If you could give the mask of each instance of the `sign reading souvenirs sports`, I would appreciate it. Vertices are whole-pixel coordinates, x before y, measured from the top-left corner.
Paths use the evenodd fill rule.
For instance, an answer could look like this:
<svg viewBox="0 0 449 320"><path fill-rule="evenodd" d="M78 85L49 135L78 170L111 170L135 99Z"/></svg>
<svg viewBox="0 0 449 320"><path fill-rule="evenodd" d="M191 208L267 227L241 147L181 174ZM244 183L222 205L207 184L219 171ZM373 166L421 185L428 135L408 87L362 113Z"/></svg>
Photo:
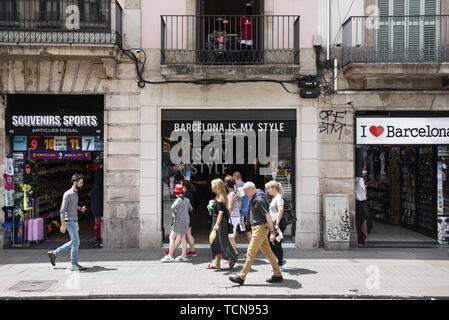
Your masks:
<svg viewBox="0 0 449 320"><path fill-rule="evenodd" d="M7 111L7 119L6 123L8 135L35 136L51 135L54 136L80 135L93 136L101 135L103 130L103 117L101 113L95 114L85 114L81 115L77 114L66 114L62 115L56 114L20 114Z"/></svg>
<svg viewBox="0 0 449 320"><path fill-rule="evenodd" d="M356 144L364 145L379 144L388 144L386 145L403 144L409 145L418 144L449 144L449 118L423 118L413 117L403 118L392 117L388 118L356 118Z"/></svg>

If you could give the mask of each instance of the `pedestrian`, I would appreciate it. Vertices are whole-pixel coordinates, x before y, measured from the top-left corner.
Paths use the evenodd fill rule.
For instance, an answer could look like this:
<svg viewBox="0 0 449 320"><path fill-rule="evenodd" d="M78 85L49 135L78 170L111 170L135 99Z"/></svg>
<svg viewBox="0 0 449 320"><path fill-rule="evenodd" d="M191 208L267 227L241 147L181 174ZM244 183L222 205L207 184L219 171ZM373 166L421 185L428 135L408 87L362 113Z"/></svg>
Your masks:
<svg viewBox="0 0 449 320"><path fill-rule="evenodd" d="M220 264L222 258L228 261L230 270L233 268L237 260L237 255L229 241L228 223L229 219L229 214L227 207L228 200L224 183L221 179L218 178L211 181L212 189L216 196L215 200L212 205L212 231L216 231L217 234L215 239L211 245L212 263L208 265L207 269L221 269Z"/></svg>
<svg viewBox="0 0 449 320"><path fill-rule="evenodd" d="M266 182L265 187L270 196L272 196L272 200L269 207L270 215L278 235L279 234L283 234L286 228L286 224L283 222L282 217L284 213L284 206L283 191L282 186L279 182L271 181L267 183ZM282 272L285 271L283 267L287 262L283 257L282 240L281 238L279 242L277 239L273 242L269 242L272 250L278 259L278 263L280 267Z"/></svg>
<svg viewBox="0 0 449 320"><path fill-rule="evenodd" d="M240 210L242 202L237 195L237 190L234 179L229 174L224 180L225 185L228 191L228 210L230 213L230 217L233 228L233 232L229 234L229 240L233 248L237 255L239 255L237 250L236 241L235 239L237 235L237 228L239 224L240 220Z"/></svg>
<svg viewBox="0 0 449 320"><path fill-rule="evenodd" d="M197 256L195 248L195 242L194 238L192 234L192 228L194 217L194 211L189 209L189 227L187 231L186 237L189 244L190 250L187 254L187 256ZM193 194L195 192L195 188L192 183L188 180L184 180L182 183L184 191L184 197L189 200L193 209L193 203L194 199ZM179 234L176 239L176 242L174 252L178 249L181 244L182 238ZM165 250L163 254L167 255L169 254L169 250Z"/></svg>
<svg viewBox="0 0 449 320"><path fill-rule="evenodd" d="M103 185L103 162L101 159L98 163L98 166L95 173L93 184L91 191L90 190L89 195L91 202L91 207L94 218L95 223L94 228L95 235L94 242L94 248L102 248L103 246L102 232L103 228L103 194L104 190Z"/></svg>
<svg viewBox="0 0 449 320"><path fill-rule="evenodd" d="M245 233L247 238L248 244L251 240L251 230L250 221L248 213L250 199L245 195L244 195L242 200L242 204L240 210L240 221L237 232ZM235 181L237 188L243 188L244 184L242 180L242 176L240 172L237 171L233 173L233 177Z"/></svg>
<svg viewBox="0 0 449 320"><path fill-rule="evenodd" d="M55 267L56 258L70 248L71 248L71 271L83 271L87 269L78 264L78 251L80 243L79 235L78 214L78 210L83 213L87 210L86 206L80 207L78 205L79 198L78 196L78 192L83 186L84 179L82 175L78 174L74 174L71 179L72 187L64 193L60 211L61 219L61 227L60 229L61 233L69 232L71 241L68 242L54 251L49 251L48 254L50 259L50 263Z"/></svg>
<svg viewBox="0 0 449 320"><path fill-rule="evenodd" d="M229 276L230 281L243 285L257 253L261 249L265 257L267 257L272 266L274 275L269 279L265 280L269 283L279 282L284 281L276 257L272 251L269 242L273 242L275 239L275 231L269 211L269 203L265 193L257 189L253 182L248 182L244 184L243 189L245 193L250 199L250 220L252 231L252 238L247 251L247 258L244 267L239 275L233 275ZM270 239L267 238L270 233Z"/></svg>
<svg viewBox="0 0 449 320"><path fill-rule="evenodd" d="M174 262L172 261L183 262L188 261L186 253L187 247L186 240L186 236L189 225L190 220L188 211L193 209L188 199L184 197L184 189L182 185L178 184L173 191L176 195L176 199L171 207L172 215L174 217L173 226L172 230L170 234L170 247L168 255L161 259L162 262ZM182 251L182 255L177 257L175 260L174 256L175 249L176 243L176 239L178 235L181 237Z"/></svg>

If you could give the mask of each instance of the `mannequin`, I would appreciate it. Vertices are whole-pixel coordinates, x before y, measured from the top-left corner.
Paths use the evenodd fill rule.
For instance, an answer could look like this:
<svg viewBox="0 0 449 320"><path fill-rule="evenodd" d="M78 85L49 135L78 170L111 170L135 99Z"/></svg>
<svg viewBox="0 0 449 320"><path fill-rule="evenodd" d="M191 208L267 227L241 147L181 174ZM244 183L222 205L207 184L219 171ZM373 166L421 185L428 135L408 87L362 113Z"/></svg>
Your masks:
<svg viewBox="0 0 449 320"><path fill-rule="evenodd" d="M240 42L242 54L242 62L249 62L253 61L252 52L253 43L252 34L252 23L253 23L251 15L252 15L252 2L246 2L246 16L242 16L239 22L239 26L241 29L241 38Z"/></svg>

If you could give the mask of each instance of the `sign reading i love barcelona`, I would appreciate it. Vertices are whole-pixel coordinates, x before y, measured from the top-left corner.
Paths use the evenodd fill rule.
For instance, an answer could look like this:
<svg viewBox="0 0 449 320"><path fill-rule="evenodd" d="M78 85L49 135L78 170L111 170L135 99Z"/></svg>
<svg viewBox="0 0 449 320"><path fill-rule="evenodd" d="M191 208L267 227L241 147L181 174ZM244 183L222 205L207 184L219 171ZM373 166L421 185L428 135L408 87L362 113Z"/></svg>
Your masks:
<svg viewBox="0 0 449 320"><path fill-rule="evenodd" d="M396 117L374 118L366 117L366 118L356 118L356 144L364 145L371 144L449 144L449 118L439 118L435 117L431 118L413 117L402 118Z"/></svg>

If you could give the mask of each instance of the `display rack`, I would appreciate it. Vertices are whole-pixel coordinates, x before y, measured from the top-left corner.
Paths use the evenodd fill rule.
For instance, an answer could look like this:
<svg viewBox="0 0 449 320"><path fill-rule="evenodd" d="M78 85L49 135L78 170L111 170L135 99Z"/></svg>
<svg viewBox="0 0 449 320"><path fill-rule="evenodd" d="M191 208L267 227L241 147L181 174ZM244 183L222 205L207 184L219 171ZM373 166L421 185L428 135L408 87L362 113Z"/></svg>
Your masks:
<svg viewBox="0 0 449 320"><path fill-rule="evenodd" d="M416 158L417 160L416 148L414 146L401 148L401 157L402 185L402 192L401 196L402 200L402 210L401 223L406 226L414 226L416 222L416 217L417 213L416 208L416 171L417 167Z"/></svg>

